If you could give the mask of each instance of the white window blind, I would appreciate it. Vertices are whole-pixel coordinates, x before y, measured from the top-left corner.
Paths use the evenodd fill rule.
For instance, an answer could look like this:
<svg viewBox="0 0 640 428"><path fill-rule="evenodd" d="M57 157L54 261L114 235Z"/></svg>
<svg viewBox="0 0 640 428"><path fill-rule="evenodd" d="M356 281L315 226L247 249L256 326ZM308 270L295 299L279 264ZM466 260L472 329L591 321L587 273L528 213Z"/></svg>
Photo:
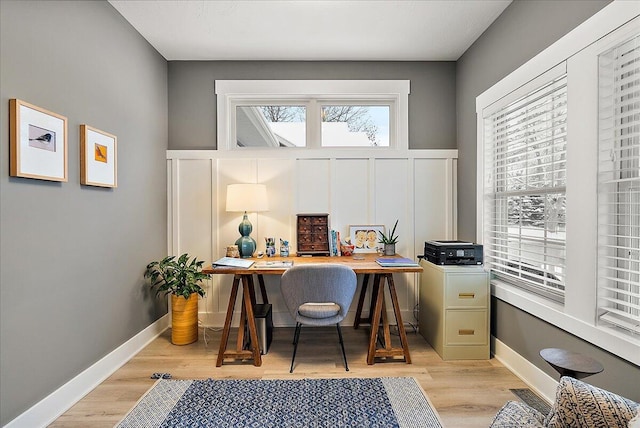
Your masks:
<svg viewBox="0 0 640 428"><path fill-rule="evenodd" d="M599 56L599 134L598 201L599 216L598 295L598 316L601 324L617 327L640 336L640 35L632 39L613 48Z"/></svg>
<svg viewBox="0 0 640 428"><path fill-rule="evenodd" d="M566 222L566 157L567 79L564 73L509 104L491 112L484 117L485 146L484 241L486 263L494 275L500 279L555 300L563 302L564 294Z"/></svg>

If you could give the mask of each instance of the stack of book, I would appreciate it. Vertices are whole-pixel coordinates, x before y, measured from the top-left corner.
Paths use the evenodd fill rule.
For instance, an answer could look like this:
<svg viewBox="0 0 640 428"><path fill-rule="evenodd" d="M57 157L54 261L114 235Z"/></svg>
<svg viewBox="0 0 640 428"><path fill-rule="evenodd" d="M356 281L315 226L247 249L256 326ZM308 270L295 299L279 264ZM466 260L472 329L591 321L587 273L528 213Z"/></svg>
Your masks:
<svg viewBox="0 0 640 428"><path fill-rule="evenodd" d="M236 258L228 257L223 257L212 263L212 268L221 267L230 267L243 268L247 268L251 267L255 262L251 260Z"/></svg>
<svg viewBox="0 0 640 428"><path fill-rule="evenodd" d="M292 267L294 262L291 260L287 260L289 261L265 261L259 262L254 265L254 268L260 269L265 268L271 268L275 269L280 268L287 268Z"/></svg>
<svg viewBox="0 0 640 428"><path fill-rule="evenodd" d="M340 239L340 232L335 230L330 230L329 237L330 242L329 243L330 251L330 255L333 256L341 256Z"/></svg>
<svg viewBox="0 0 640 428"><path fill-rule="evenodd" d="M395 257L393 258L379 258L375 260L380 266L385 267L417 267L420 265L415 261L408 258Z"/></svg>

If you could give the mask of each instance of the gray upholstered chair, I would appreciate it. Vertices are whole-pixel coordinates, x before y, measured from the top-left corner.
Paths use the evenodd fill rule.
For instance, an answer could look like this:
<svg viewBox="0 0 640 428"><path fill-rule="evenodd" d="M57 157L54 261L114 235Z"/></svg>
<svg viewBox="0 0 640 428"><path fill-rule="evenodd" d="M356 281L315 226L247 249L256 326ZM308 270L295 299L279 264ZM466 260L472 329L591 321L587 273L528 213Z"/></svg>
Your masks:
<svg viewBox="0 0 640 428"><path fill-rule="evenodd" d="M301 329L302 325L321 326L336 324L346 370L349 370L340 326L340 322L345 318L355 293L357 281L355 272L348 266L336 264L306 264L289 268L281 277L281 291L288 310L296 322L296 326L293 343L294 347L290 370L292 374Z"/></svg>

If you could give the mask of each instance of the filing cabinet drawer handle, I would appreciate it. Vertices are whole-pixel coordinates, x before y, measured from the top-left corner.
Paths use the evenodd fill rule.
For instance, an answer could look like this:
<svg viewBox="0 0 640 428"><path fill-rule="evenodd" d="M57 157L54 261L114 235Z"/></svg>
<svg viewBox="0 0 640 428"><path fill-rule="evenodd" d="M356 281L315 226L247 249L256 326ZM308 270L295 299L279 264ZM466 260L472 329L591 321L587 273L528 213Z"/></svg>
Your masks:
<svg viewBox="0 0 640 428"><path fill-rule="evenodd" d="M461 299L471 299L475 298L475 293L459 293L458 296Z"/></svg>
<svg viewBox="0 0 640 428"><path fill-rule="evenodd" d="M475 330L473 329L459 329L458 332L459 335L473 335L475 334Z"/></svg>

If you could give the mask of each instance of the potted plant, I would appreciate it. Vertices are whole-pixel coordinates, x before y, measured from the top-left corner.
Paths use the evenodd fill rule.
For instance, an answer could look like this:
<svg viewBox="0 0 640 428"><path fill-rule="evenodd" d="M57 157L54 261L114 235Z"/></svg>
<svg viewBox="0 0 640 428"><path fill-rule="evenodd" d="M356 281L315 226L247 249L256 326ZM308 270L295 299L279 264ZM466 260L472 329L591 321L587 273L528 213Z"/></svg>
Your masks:
<svg viewBox="0 0 640 428"><path fill-rule="evenodd" d="M395 245L398 241L398 237L395 233L398 223L397 219L390 233L386 234L379 232L380 238L378 242L384 245L384 255L395 255Z"/></svg>
<svg viewBox="0 0 640 428"><path fill-rule="evenodd" d="M156 289L156 296L163 292L165 296L171 293L172 325L172 343L178 345L184 345L192 343L198 340L197 322L198 318L198 296L205 296L205 291L200 284L202 280L210 278L210 275L202 272L203 261L197 261L195 257L190 261L187 252L178 258L174 256L168 256L159 261L154 261L148 264L144 274L145 278L149 278L151 287Z"/></svg>

